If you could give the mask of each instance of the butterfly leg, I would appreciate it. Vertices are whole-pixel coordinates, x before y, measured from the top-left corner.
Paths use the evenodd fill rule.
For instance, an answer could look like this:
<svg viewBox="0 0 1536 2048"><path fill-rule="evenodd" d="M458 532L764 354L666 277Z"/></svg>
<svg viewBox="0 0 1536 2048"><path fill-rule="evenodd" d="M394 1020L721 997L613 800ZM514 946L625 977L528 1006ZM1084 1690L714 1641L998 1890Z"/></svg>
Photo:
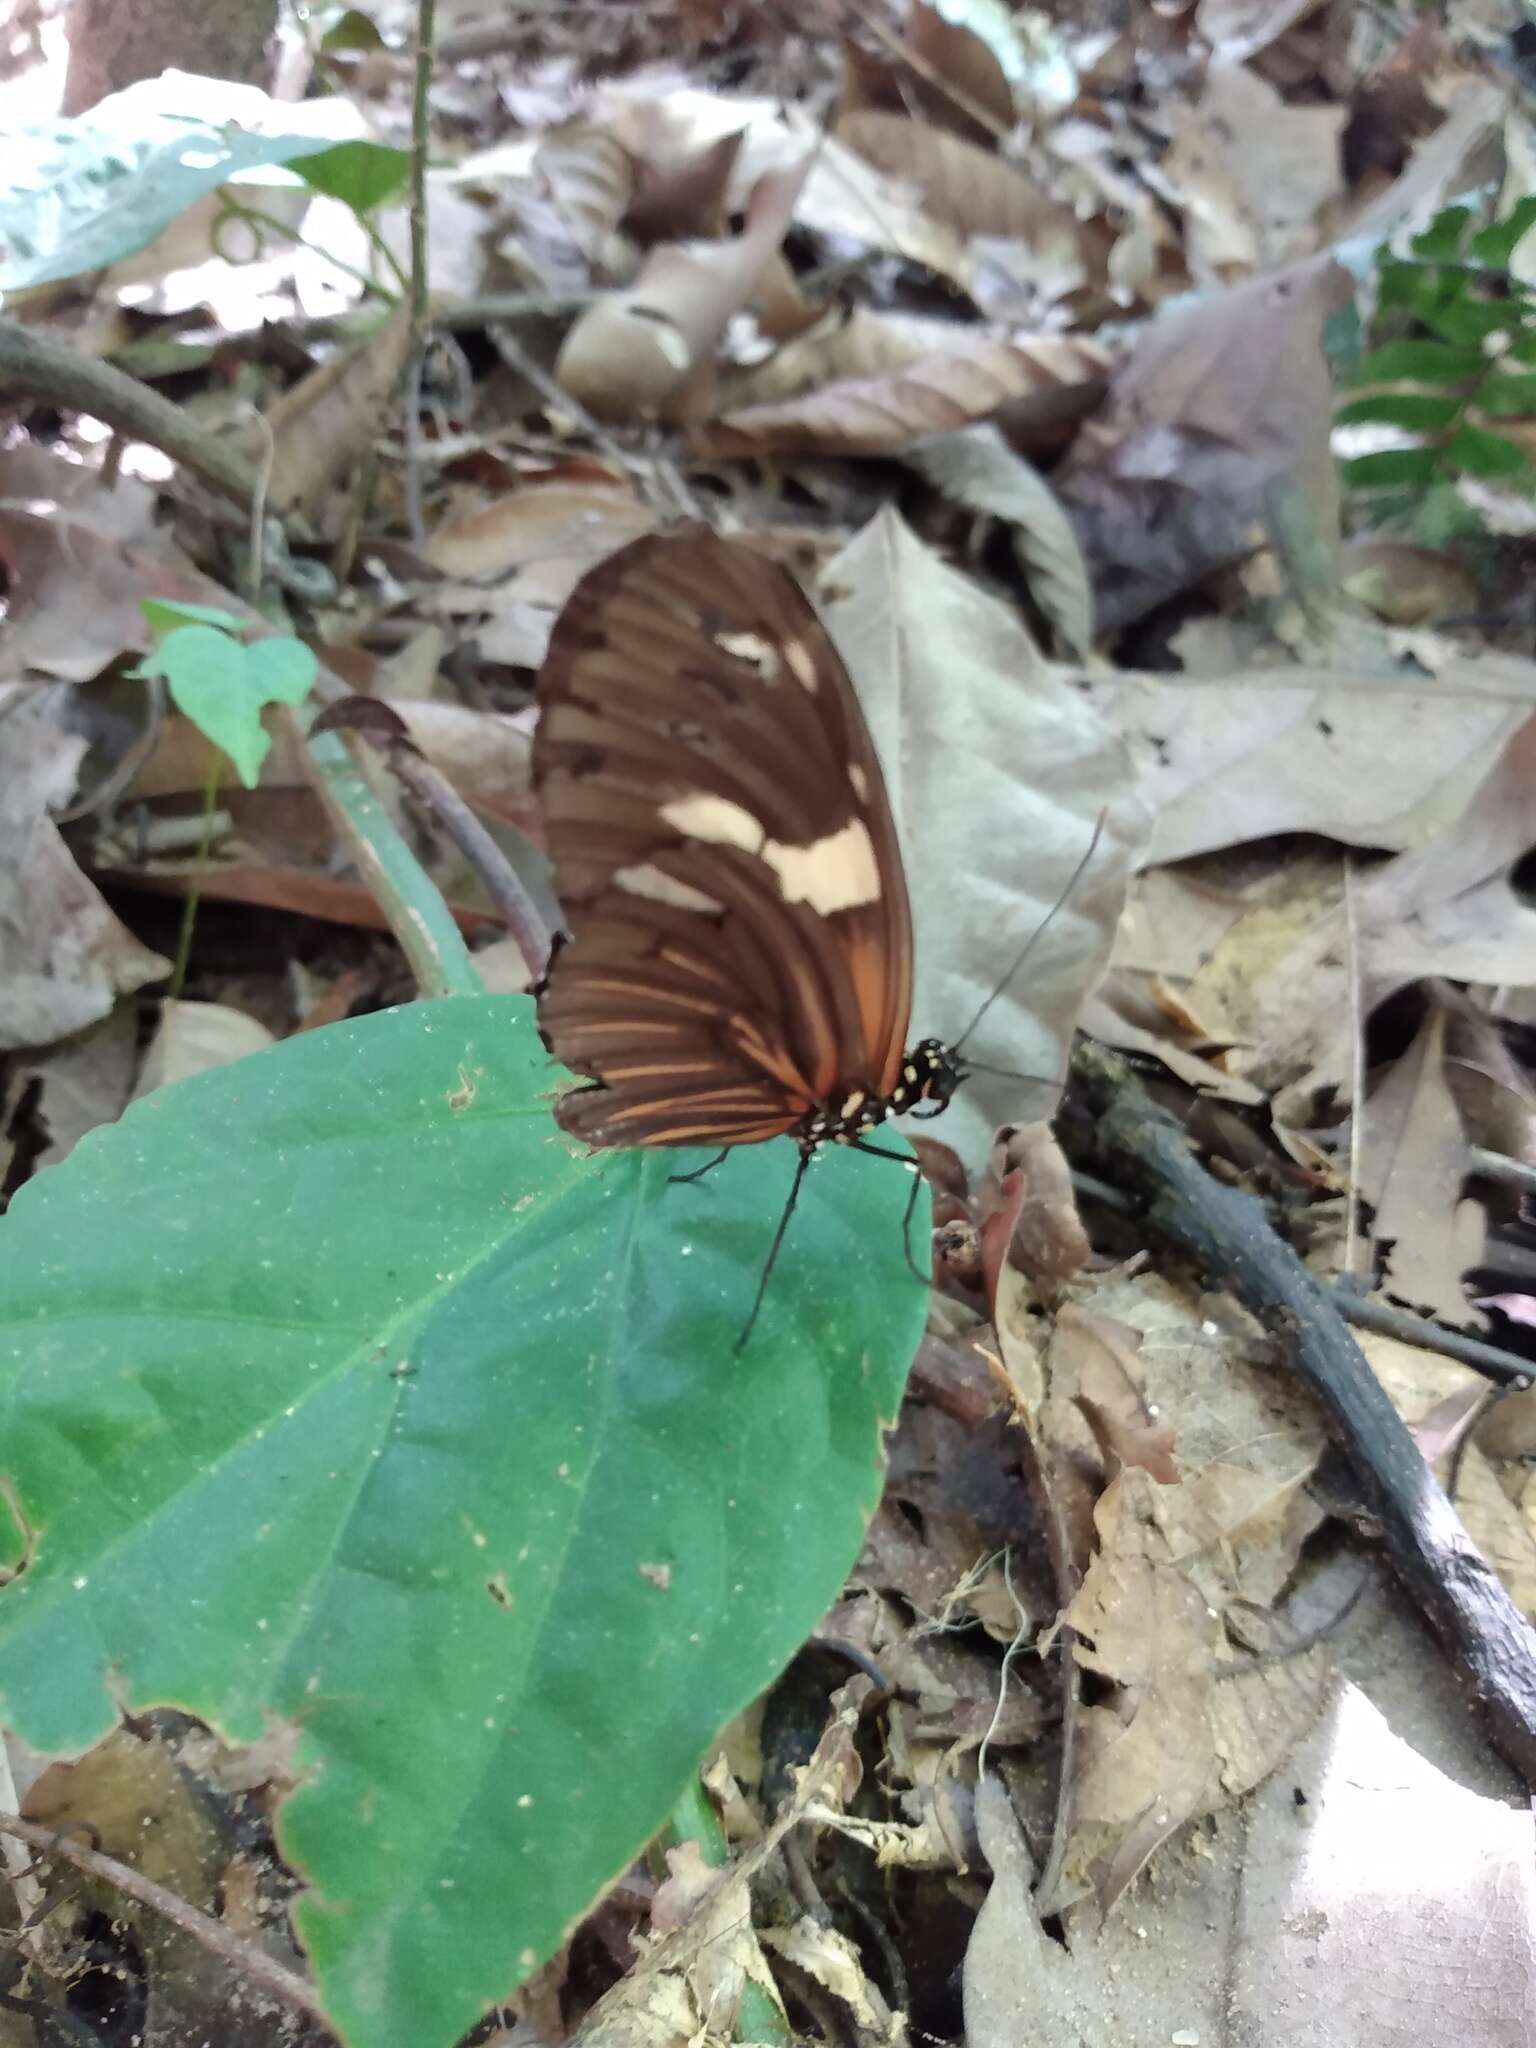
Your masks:
<svg viewBox="0 0 1536 2048"><path fill-rule="evenodd" d="M760 1275L756 1294L747 1320L732 1349L738 1355L743 1351L751 1335L763 1301L768 1283L778 1257L790 1219L795 1209L804 1176L814 1151L814 1146L802 1145L794 1179Z"/></svg>
<svg viewBox="0 0 1536 2048"><path fill-rule="evenodd" d="M877 1157L893 1160L906 1166L912 1174L912 1186L903 1220L903 1251L909 1269L920 1283L926 1287L932 1285L932 1274L923 1272L913 1257L910 1244L910 1228L922 1183L921 1171L916 1162L901 1154L871 1145L860 1139L847 1139L848 1148Z"/></svg>
<svg viewBox="0 0 1536 2048"><path fill-rule="evenodd" d="M727 1158L730 1148L724 1146L719 1152L701 1166L684 1173L675 1173L668 1176L669 1184L686 1184L698 1181L707 1175Z"/></svg>

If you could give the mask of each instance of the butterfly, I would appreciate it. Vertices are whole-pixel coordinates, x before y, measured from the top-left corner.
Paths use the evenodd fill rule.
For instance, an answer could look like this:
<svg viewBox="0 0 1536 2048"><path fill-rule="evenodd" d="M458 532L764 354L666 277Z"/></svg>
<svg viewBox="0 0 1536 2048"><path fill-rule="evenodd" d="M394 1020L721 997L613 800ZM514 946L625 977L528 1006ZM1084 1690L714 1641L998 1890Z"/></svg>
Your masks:
<svg viewBox="0 0 1536 2048"><path fill-rule="evenodd" d="M970 1067L935 1037L907 1047L913 980L912 922L900 847L878 758L845 664L794 576L747 545L697 523L634 540L584 574L559 614L539 676L532 770L557 892L568 926L535 993L545 1048L586 1081L556 1099L557 1124L593 1147L716 1145L715 1157L682 1179L700 1178L734 1147L788 1135L799 1145L799 1165L737 1350L750 1336L809 1162L829 1142L913 1163L868 1141L888 1116L939 1114Z"/></svg>

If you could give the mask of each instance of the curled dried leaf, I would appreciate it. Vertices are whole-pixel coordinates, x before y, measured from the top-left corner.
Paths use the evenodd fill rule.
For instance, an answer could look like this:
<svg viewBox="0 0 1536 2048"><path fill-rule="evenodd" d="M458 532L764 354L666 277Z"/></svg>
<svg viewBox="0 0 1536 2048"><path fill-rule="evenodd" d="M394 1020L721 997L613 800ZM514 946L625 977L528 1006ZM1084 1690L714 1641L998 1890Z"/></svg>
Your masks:
<svg viewBox="0 0 1536 2048"><path fill-rule="evenodd" d="M810 164L810 157L760 179L749 200L743 234L721 243L665 244L653 249L634 284L589 308L572 328L556 362L556 375L563 388L603 420L639 420L700 410L712 378L714 350L730 318L749 303L783 237Z"/></svg>
<svg viewBox="0 0 1536 2048"><path fill-rule="evenodd" d="M1052 297L1058 297L1086 282L1092 272L1081 224L1072 210L1050 196L1039 181L1022 168L940 129L893 114L860 111L843 117L837 124L837 136L887 175L904 180L919 193L925 211L935 220L967 235L993 237L1027 246L1035 260L1048 268Z"/></svg>
<svg viewBox="0 0 1536 2048"><path fill-rule="evenodd" d="M875 456L900 452L917 439L958 429L1008 406L1017 424L1026 425L1030 402L1038 399L1049 414L1062 387L1097 382L1103 373L1100 351L1066 337L1019 339L984 337L933 352L890 374L840 381L780 402L744 407L692 428L690 438L698 453L714 456L811 453Z"/></svg>

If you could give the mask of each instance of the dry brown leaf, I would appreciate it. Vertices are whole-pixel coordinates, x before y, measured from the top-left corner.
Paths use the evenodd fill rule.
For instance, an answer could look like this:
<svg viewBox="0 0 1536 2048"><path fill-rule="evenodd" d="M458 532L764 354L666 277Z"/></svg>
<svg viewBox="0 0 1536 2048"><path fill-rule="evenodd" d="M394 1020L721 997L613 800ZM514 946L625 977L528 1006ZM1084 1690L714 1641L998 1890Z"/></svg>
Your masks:
<svg viewBox="0 0 1536 2048"><path fill-rule="evenodd" d="M1388 537L1377 536L1351 540L1343 549L1341 585L1345 593L1391 625L1412 627L1430 625L1454 615L1476 611L1479 601L1477 586L1465 566L1448 553Z"/></svg>
<svg viewBox="0 0 1536 2048"><path fill-rule="evenodd" d="M1077 1209L1070 1169L1049 1122L1039 1121L1002 1130L994 1146L978 1202L985 1219L991 1189L1016 1172L1020 1177L1019 1200L1012 1208L1011 1255L1032 1282L1052 1294L1089 1264L1093 1251Z"/></svg>
<svg viewBox="0 0 1536 2048"><path fill-rule="evenodd" d="M1114 631L1269 540L1279 492L1299 511L1325 555L1338 546L1338 490L1330 439L1333 392L1321 340L1325 320L1350 295L1348 276L1327 256L1242 284L1150 322L1113 378L1106 412L1083 429L1053 484L1069 511L1093 573L1103 629Z"/></svg>
<svg viewBox="0 0 1536 2048"><path fill-rule="evenodd" d="M715 350L729 320L750 302L789 224L811 160L807 156L787 169L763 178L750 196L742 235L719 243L665 244L651 250L634 285L606 296L581 315L567 336L555 365L562 387L601 419L641 420L703 408Z"/></svg>
<svg viewBox="0 0 1536 2048"><path fill-rule="evenodd" d="M1271 1506L1258 1475L1209 1466L1178 1487L1159 1486L1144 1470L1127 1468L1113 1481L1094 1512L1100 1547L1068 1612L1077 1660L1112 1688L1106 1702L1082 1709L1067 1880L1090 1881L1102 1909L1115 1902L1151 1854L1183 1824L1248 1789L1277 1765L1320 1709L1328 1683L1328 1660L1319 1648L1274 1665L1254 1663L1225 1651L1218 1613L1233 1591L1226 1543ZM1222 1693L1235 1679L1243 1682L1243 1694Z"/></svg>
<svg viewBox="0 0 1536 2048"><path fill-rule="evenodd" d="M274 510L301 514L319 529L332 492L352 470L376 437L386 409L399 389L410 347L410 307L404 298L369 338L340 352L279 396L267 410L266 420L273 444L268 498Z"/></svg>
<svg viewBox="0 0 1536 2048"><path fill-rule="evenodd" d="M722 135L676 160L658 165L643 159L635 168L635 188L625 220L626 229L644 245L700 237L716 240L727 232L727 195L742 141L740 130Z"/></svg>
<svg viewBox="0 0 1536 2048"><path fill-rule="evenodd" d="M1374 1235L1393 1242L1387 1263L1392 1293L1451 1323L1482 1323L1467 1296L1460 1276L1482 1260L1484 1218L1479 1204L1459 1201L1459 1191L1470 1167L1470 1151L1444 1071L1445 1013L1438 1005L1432 1007L1412 1044L1361 1109L1360 1193L1375 1206Z"/></svg>
<svg viewBox="0 0 1536 2048"><path fill-rule="evenodd" d="M627 150L610 132L591 122L577 121L550 128L540 139L534 158L534 174L545 183L553 207L588 269L602 267L610 240L629 209L636 184L636 168Z"/></svg>
<svg viewBox="0 0 1536 2048"><path fill-rule="evenodd" d="M0 1050L40 1046L75 1033L108 1014L117 995L129 993L169 973L170 963L140 945L80 871L49 815L72 798L85 743L59 730L43 694L0 690L0 783L6 795L0 810Z"/></svg>
<svg viewBox="0 0 1536 2048"><path fill-rule="evenodd" d="M614 549L654 529L658 515L618 482L552 480L530 483L513 492L464 509L438 529L427 549L428 558L453 581L420 593L418 610L460 622L471 622L483 659L535 668L542 659L554 618L584 571Z"/></svg>
<svg viewBox="0 0 1536 2048"><path fill-rule="evenodd" d="M838 120L836 134L889 178L898 179L918 195L924 212L940 223L970 237L989 237L1015 246L1023 267L1014 277L1029 280L1045 304L1059 300L1089 280L1090 264L1083 229L1072 209L1051 197L1035 175L960 138L901 115L857 111Z"/></svg>
<svg viewBox="0 0 1536 2048"><path fill-rule="evenodd" d="M837 381L788 400L738 408L689 429L694 450L709 457L819 452L867 456L895 453L921 438L960 427L1009 405L1011 429L1027 441L1031 411L1036 407L1053 427L1060 414L1062 392L1086 383L1096 388L1103 372L1101 352L1065 336L1024 339L970 337L885 376Z"/></svg>
<svg viewBox="0 0 1536 2048"><path fill-rule="evenodd" d="M1186 250L1192 274L1201 283L1255 270L1276 270L1317 250L1328 210L1344 193L1339 139L1349 112L1344 106L1289 105L1270 84L1237 64L1222 64L1207 71L1199 101L1192 107L1170 102L1167 117L1171 141L1162 159L1145 167L1149 183L1184 214Z"/></svg>
<svg viewBox="0 0 1536 2048"><path fill-rule="evenodd" d="M843 244L889 251L965 288L974 268L962 235L931 217L894 190L890 180L824 128L811 113L775 98L730 98L702 89L686 88L657 95L653 85L612 81L595 97L591 117L609 126L638 159L659 170L678 165L721 136L741 134L741 144L727 196L728 207L739 212L758 179L813 159L794 212L797 225Z"/></svg>

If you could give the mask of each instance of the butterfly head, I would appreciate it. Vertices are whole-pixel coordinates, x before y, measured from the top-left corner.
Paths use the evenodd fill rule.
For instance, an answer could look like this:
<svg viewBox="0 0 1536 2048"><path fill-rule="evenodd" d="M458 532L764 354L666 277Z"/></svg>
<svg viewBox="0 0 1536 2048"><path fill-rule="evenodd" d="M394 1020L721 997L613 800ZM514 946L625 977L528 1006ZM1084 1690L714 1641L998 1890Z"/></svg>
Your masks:
<svg viewBox="0 0 1536 2048"><path fill-rule="evenodd" d="M964 1062L940 1040L929 1037L909 1050L903 1062L900 1078L889 1099L889 1113L897 1115L913 1111L919 1118L937 1116L948 1105L956 1089L965 1078L968 1070Z"/></svg>

